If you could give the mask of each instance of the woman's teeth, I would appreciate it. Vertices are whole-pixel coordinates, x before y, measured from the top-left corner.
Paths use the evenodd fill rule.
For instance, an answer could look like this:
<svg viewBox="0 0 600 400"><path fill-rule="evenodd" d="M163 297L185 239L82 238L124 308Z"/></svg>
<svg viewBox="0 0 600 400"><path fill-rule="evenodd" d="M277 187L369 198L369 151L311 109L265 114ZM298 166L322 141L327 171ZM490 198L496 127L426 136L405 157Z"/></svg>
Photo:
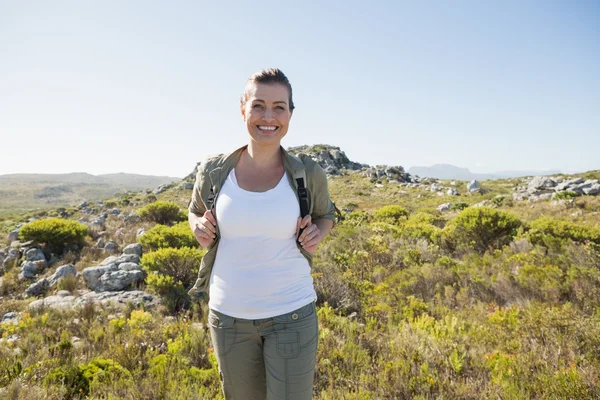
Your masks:
<svg viewBox="0 0 600 400"><path fill-rule="evenodd" d="M278 128L275 126L259 126L257 127L261 130L272 131L274 131Z"/></svg>

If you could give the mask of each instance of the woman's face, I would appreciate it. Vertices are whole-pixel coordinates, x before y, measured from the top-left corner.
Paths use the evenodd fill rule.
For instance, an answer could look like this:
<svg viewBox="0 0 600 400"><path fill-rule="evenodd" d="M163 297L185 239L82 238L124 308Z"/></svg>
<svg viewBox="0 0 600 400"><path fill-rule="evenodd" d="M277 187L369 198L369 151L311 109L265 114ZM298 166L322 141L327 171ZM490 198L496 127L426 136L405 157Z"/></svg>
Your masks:
<svg viewBox="0 0 600 400"><path fill-rule="evenodd" d="M241 110L243 117L252 140L260 144L279 144L282 138L286 135L292 114L289 107L289 94L287 89L284 85L277 83L254 83L247 86L246 101Z"/></svg>

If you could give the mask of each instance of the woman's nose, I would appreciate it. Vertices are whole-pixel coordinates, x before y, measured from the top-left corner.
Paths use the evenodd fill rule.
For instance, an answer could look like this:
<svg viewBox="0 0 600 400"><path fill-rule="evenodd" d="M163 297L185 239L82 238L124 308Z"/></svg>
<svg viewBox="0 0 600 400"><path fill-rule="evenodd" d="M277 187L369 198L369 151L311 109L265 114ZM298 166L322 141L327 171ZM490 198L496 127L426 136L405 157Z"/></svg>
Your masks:
<svg viewBox="0 0 600 400"><path fill-rule="evenodd" d="M271 109L267 108L266 107L265 113L264 111L263 118L266 120L268 120L273 118L273 111Z"/></svg>

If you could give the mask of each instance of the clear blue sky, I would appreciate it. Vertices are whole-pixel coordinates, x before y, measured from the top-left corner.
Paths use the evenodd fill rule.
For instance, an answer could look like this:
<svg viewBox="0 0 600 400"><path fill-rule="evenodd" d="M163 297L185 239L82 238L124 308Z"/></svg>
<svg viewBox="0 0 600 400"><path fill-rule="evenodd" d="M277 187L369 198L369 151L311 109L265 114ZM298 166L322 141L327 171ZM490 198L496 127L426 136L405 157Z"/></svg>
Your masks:
<svg viewBox="0 0 600 400"><path fill-rule="evenodd" d="M600 2L591 0L561 1L399 1L245 2L187 1L165 2L139 1L6 1L0 3L0 174L23 172L54 173L82 171L95 174L121 172L182 176L191 172L196 162L211 153L228 151L248 141L239 110L239 98L247 76L261 68L279 66L288 76L293 84L296 108L284 146L324 143L340 146L352 160L367 163L409 166L449 163L479 172L513 169L558 169L572 171L600 169Z"/></svg>

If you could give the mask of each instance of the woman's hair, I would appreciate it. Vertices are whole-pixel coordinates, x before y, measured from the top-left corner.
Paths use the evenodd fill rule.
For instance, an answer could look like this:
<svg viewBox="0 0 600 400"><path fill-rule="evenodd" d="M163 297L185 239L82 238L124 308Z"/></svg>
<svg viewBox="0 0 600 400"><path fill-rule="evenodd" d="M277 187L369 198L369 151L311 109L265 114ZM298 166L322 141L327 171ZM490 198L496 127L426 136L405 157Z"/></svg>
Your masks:
<svg viewBox="0 0 600 400"><path fill-rule="evenodd" d="M276 83L284 85L288 89L289 95L289 107L290 111L293 111L295 107L293 102L292 95L292 88L290 83L288 79L285 75L280 69L276 68L270 68L266 69L263 69L256 72L248 78L244 91L240 99L241 106L244 107L247 100L247 94L248 86L252 84L262 83L269 84Z"/></svg>

